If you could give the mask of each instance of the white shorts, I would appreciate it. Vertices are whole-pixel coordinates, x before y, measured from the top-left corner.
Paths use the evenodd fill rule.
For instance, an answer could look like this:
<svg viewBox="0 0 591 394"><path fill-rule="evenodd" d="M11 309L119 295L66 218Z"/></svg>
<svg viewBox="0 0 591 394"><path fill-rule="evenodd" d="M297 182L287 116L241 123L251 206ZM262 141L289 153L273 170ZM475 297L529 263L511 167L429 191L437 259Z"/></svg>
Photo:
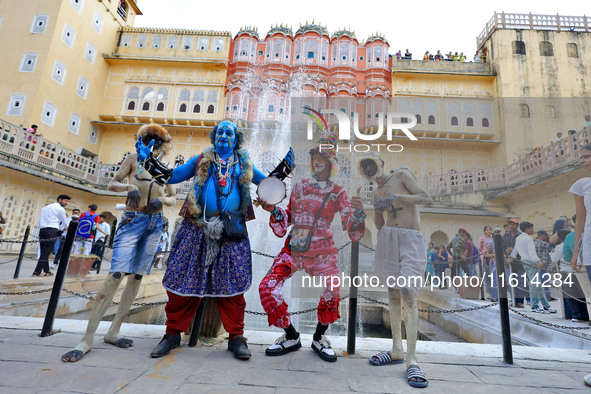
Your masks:
<svg viewBox="0 0 591 394"><path fill-rule="evenodd" d="M420 231L393 227L383 226L378 233L374 264L374 273L380 280L382 284L395 289L406 288L413 291L417 295L419 290L417 285L421 284L425 273L427 261L426 245L424 237Z"/></svg>

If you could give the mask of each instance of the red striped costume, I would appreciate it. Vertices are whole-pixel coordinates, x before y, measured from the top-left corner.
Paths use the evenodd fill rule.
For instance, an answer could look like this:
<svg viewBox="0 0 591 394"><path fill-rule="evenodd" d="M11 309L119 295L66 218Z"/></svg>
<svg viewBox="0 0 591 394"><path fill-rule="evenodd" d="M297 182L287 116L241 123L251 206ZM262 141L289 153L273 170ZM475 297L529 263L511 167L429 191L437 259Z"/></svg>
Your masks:
<svg viewBox="0 0 591 394"><path fill-rule="evenodd" d="M351 240L359 241L365 233L364 214L353 210L350 206L346 191L342 187L331 182L318 182L313 179L303 179L294 184L287 209L278 208L279 215L271 215L270 226L277 237L284 237L290 224L312 226L317 213L327 193L332 193L324 206L313 231L313 236L309 250L304 253L292 253L289 247L289 236L286 240L284 246L259 286L259 291L263 308L268 316L269 325L286 328L292 323L286 303L281 292L284 282L299 270L305 270L308 275L327 277L327 286L323 289L318 306L318 321L324 325L332 323L340 317L339 312L340 295L339 288L331 289L330 277L339 275L337 258L338 252L334 245L332 232L330 228L336 212L340 213L343 231L347 231Z"/></svg>

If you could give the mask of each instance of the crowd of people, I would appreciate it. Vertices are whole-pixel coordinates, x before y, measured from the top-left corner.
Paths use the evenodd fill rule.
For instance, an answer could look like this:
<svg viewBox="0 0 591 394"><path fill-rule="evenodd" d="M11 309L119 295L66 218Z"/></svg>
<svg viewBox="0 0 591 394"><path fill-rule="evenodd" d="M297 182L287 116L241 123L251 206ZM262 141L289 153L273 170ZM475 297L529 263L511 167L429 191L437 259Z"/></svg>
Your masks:
<svg viewBox="0 0 591 394"><path fill-rule="evenodd" d="M580 266L584 261L574 259L575 225L577 214L570 219L565 217L556 220L551 233L543 229L535 231L534 224L511 217L503 226L502 247L506 271L505 280L511 292L514 307L523 308L529 303L532 312L543 314L558 312L550 303L558 299L551 294L552 283L561 283L560 290L564 291L564 308L566 319L578 322L590 322L583 290L575 273L581 271ZM443 279L446 269L450 269L450 275L471 276L477 275L485 278L483 285L486 290L487 297L493 302L498 301L497 274L497 266L495 260L495 246L493 238L493 228L487 225L476 243L466 229L460 228L457 234L447 246L428 242L427 253L427 279L432 281L432 277L440 277L436 282L439 288L446 289L446 283ZM577 185L572 193L580 192ZM591 282L591 266L588 273ZM510 286L509 278L513 278Z"/></svg>
<svg viewBox="0 0 591 394"><path fill-rule="evenodd" d="M422 60L427 61L451 61L466 62L466 55L462 52L453 52L451 51L446 54L441 53L438 49L436 53L430 53L430 51L426 51L424 55ZM400 49L395 55L398 60L412 60L413 55L407 48L403 54ZM482 50L478 50L474 56L472 62L486 62L486 55Z"/></svg>
<svg viewBox="0 0 591 394"><path fill-rule="evenodd" d="M111 236L111 225L106 221L107 217L106 213L97 214L97 204L90 204L87 211L82 213L76 208L72 210L71 216L68 217L65 208L71 200L70 196L63 194L58 196L57 201L44 207L41 211L38 223L40 244L38 262L32 276L34 277L53 276L53 271L57 269L64 248L65 234L72 220L77 220L79 223L71 252L72 255L82 255L87 256L91 255L95 257L91 270L97 270L104 254L105 248ZM160 238L157 252L165 252L168 246L167 224ZM0 238L2 232L2 228L6 222L0 211ZM54 254L53 265L49 265L50 254Z"/></svg>

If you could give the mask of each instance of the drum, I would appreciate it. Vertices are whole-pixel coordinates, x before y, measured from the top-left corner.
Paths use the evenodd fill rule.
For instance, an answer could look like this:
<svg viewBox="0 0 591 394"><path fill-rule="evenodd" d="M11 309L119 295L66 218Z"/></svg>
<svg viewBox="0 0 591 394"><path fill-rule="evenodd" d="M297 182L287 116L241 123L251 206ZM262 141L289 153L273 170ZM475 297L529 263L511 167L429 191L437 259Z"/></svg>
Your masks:
<svg viewBox="0 0 591 394"><path fill-rule="evenodd" d="M257 190L257 194L259 198L267 203L272 205L276 205L282 201L287 196L286 191L286 187L285 183L281 180L274 176L269 176L261 181L258 186Z"/></svg>

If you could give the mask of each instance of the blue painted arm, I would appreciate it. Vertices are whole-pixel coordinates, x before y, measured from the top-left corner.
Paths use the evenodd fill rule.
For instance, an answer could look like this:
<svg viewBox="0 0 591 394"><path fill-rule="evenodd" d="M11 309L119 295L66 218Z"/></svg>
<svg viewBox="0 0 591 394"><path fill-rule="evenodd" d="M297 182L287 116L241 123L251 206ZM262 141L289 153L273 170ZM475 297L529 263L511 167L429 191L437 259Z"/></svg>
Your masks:
<svg viewBox="0 0 591 394"><path fill-rule="evenodd" d="M194 176L199 156L195 156L188 161L184 164L172 170L172 175L170 179L167 183L170 184L176 184L188 180Z"/></svg>
<svg viewBox="0 0 591 394"><path fill-rule="evenodd" d="M266 178L266 174L265 176L261 171L256 168L254 164L253 165L253 176L252 183L256 184L257 185L264 179Z"/></svg>

